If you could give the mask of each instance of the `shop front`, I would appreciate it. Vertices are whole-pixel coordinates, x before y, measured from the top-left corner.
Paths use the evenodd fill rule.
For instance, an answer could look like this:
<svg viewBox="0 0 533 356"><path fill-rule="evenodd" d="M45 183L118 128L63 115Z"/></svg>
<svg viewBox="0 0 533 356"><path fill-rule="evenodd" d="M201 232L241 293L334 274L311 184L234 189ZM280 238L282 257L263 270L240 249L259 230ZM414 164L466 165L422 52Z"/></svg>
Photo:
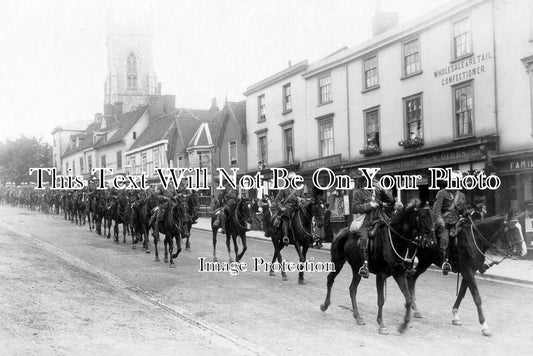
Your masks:
<svg viewBox="0 0 533 356"><path fill-rule="evenodd" d="M303 161L300 166L300 171L296 172L303 177L305 186L304 193L309 197L313 197L320 198L324 203L328 203L331 214L331 223L334 234L346 226L349 219L350 210L349 205L350 190L338 190L335 186L328 189L321 189L327 187L329 179L326 173L319 174L317 185L314 184L312 178L314 173L321 168L327 168L332 171L335 175L347 175L348 171L343 168L341 154L334 155L306 161Z"/></svg>
<svg viewBox="0 0 533 356"><path fill-rule="evenodd" d="M529 249L533 249L533 150L519 151L501 154L493 157L493 161L496 167L498 176L501 178L502 184L497 194L498 196L496 200L498 212L506 212L513 211L521 215L520 222L524 229L524 236Z"/></svg>
<svg viewBox="0 0 533 356"><path fill-rule="evenodd" d="M371 168L380 168L378 175L384 175L407 176L420 175L421 179L417 179L416 189L394 190L394 194L405 204L414 197L426 203L432 204L439 189L429 189L432 174L429 168L450 168L454 170L459 170L467 174L475 174L482 172L489 174L489 158L496 150L497 136L488 136L483 138L479 138L423 149L418 148L413 150L406 149L405 153L381 157L374 156L370 159L354 162L347 167L352 177L358 174L358 168L366 167ZM467 198L467 203L472 204L481 200L485 201L489 210L489 214L493 214L495 210L495 193L489 190L472 189L474 190L463 190Z"/></svg>

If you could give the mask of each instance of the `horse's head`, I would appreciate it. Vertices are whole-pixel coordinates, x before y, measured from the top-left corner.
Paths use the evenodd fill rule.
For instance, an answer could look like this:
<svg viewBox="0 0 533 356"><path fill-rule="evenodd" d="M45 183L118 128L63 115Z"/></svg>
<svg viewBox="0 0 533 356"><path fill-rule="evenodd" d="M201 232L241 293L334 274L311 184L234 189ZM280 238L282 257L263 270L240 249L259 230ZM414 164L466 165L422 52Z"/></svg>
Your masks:
<svg viewBox="0 0 533 356"><path fill-rule="evenodd" d="M402 213L398 214L402 217L402 223L404 232L406 232L407 237L423 246L427 246L430 247L436 245L436 237L432 215L429 206L425 206L421 204L420 200L416 199L412 199L404 208Z"/></svg>
<svg viewBox="0 0 533 356"><path fill-rule="evenodd" d="M527 249L524 237L522 231L521 225L518 220L518 219L512 210L507 216L505 220L505 227L503 228L504 236L504 243L508 244L509 251L513 254L517 256L523 256L527 253Z"/></svg>

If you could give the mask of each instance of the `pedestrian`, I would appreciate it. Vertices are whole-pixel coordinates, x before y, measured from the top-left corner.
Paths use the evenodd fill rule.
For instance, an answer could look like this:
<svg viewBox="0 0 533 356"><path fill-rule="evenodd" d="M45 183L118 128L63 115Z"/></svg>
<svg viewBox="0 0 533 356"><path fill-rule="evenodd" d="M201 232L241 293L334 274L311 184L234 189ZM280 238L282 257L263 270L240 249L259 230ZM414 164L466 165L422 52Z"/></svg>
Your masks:
<svg viewBox="0 0 533 356"><path fill-rule="evenodd" d="M324 231L324 241L327 242L332 242L333 238L333 233L331 225L331 212L329 208L329 203L327 203L323 206L325 207L324 216L324 223L323 227Z"/></svg>

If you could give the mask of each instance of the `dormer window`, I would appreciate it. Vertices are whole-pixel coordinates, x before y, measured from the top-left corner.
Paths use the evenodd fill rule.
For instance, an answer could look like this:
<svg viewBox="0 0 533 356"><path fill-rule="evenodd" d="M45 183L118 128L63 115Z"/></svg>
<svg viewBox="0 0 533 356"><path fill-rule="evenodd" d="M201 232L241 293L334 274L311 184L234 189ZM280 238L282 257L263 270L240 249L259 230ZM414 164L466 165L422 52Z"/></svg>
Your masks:
<svg viewBox="0 0 533 356"><path fill-rule="evenodd" d="M137 137L136 132L133 132L132 134L134 141Z"/></svg>

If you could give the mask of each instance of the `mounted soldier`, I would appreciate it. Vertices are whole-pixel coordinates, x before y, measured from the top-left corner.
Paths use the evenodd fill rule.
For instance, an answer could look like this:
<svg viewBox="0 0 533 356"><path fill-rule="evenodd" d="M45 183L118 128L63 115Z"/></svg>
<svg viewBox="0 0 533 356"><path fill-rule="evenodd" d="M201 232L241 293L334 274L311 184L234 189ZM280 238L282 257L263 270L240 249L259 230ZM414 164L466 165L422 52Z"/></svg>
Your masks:
<svg viewBox="0 0 533 356"><path fill-rule="evenodd" d="M218 197L220 206L224 208L220 212L217 224L221 227L221 233L226 235L226 222L233 212L237 201L237 193L235 189L226 181L224 185L224 190L220 193Z"/></svg>
<svg viewBox="0 0 533 356"><path fill-rule="evenodd" d="M442 271L444 275L447 275L452 269L448 259L448 249L450 237L455 237L457 233L457 225L459 222L466 209L466 198L464 194L457 189L449 189L443 188L437 193L435 202L433 206L433 218L435 222L437 233L440 240L440 255L442 262ZM452 172L452 178L462 177L462 172Z"/></svg>
<svg viewBox="0 0 533 356"><path fill-rule="evenodd" d="M386 204L394 205L395 209L400 209L403 205L400 201L395 202L391 192L382 188L376 180L372 181L374 189L365 189L366 178L360 177L355 179L359 187L354 193L351 210L352 214L356 214L350 228L350 232L359 234L359 247L364 260L363 264L357 273L364 278L368 278L369 274L368 265L368 247L369 229L373 232L373 228L381 218L380 209Z"/></svg>
<svg viewBox="0 0 533 356"><path fill-rule="evenodd" d="M161 183L156 192L156 199L158 204L155 210L157 210L152 215L150 223L153 227L153 231L152 236L158 239L159 233L160 224L164 223L165 215L167 210L171 208L171 202L173 195L171 188L173 188L173 184L169 184L169 189L165 189Z"/></svg>
<svg viewBox="0 0 533 356"><path fill-rule="evenodd" d="M289 224L296 211L301 200L303 200L303 193L302 189L298 189L291 187L280 190L277 194L274 200L274 205L277 209L273 216L273 227L277 229L281 223L283 231L283 242L286 246L290 243L289 234ZM295 176L295 172L290 172L287 178L291 179Z"/></svg>

